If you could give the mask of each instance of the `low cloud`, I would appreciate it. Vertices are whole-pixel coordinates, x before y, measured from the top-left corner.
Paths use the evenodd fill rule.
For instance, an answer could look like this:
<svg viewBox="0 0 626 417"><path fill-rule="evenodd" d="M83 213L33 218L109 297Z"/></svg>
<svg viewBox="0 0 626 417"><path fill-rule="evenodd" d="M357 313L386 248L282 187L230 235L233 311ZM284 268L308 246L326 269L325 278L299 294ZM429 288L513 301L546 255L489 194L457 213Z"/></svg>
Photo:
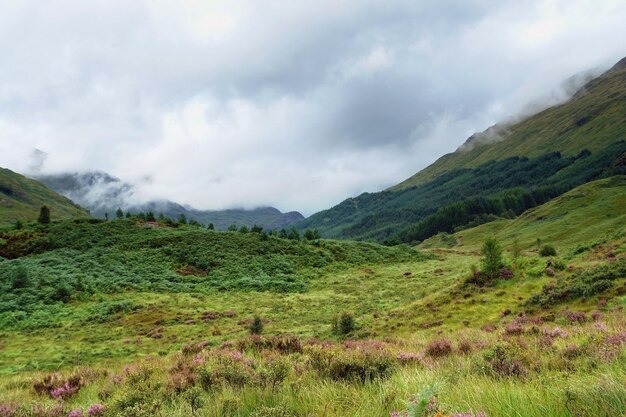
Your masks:
<svg viewBox="0 0 626 417"><path fill-rule="evenodd" d="M562 81L589 69L604 70L626 54L617 39L626 38L624 2L552 1L507 2L474 0L464 2L391 0L387 2L355 0L313 3L272 1L196 2L141 1L129 3L118 0L83 2L67 0L25 1L0 4L0 47L4 53L0 68L0 165L30 174L102 170L133 184L137 199L170 199L204 209L271 205L308 214L365 191L376 191L405 179L444 153L453 151L475 132L564 99L573 89L558 87ZM46 152L47 158L34 161L32 148Z"/></svg>

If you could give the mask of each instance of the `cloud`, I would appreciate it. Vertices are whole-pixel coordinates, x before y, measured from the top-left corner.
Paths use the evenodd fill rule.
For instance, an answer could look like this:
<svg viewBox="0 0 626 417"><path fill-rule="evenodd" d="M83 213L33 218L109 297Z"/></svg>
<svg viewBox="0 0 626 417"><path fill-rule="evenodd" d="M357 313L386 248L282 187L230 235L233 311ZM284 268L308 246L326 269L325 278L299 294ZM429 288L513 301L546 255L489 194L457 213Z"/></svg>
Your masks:
<svg viewBox="0 0 626 417"><path fill-rule="evenodd" d="M376 191L403 180L446 152L455 150L468 136L498 122L561 100L572 92L558 85L569 77L589 69L606 68L626 54L617 39L626 38L626 5L620 1L605 2L549 0L506 2L482 0L457 1L361 0L303 2L265 1L120 1L27 0L0 4L0 156L0 165L26 172L34 170L30 150L37 147L48 154L40 169L45 173L98 169L132 182L139 198L166 198L205 209L272 205L309 214L364 191Z"/></svg>

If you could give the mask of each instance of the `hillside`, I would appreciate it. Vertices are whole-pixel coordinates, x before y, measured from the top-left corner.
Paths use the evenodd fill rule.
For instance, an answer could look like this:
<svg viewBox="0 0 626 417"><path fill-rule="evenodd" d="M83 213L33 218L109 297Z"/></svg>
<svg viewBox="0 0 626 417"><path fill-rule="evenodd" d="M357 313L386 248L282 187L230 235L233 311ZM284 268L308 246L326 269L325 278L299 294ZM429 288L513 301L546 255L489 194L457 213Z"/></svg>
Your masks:
<svg viewBox="0 0 626 417"><path fill-rule="evenodd" d="M419 245L420 248L451 247L477 249L488 236L495 236L509 249L516 238L523 250L536 250L537 239L546 244L556 245L558 251L583 253L606 243L613 238L626 235L626 176L617 176L584 184L538 207L531 209L514 219L504 219L495 221L449 235L443 234L432 237Z"/></svg>
<svg viewBox="0 0 626 417"><path fill-rule="evenodd" d="M389 190L399 190L425 183L445 173L461 168L473 168L492 160L501 160L515 156L536 157L546 153L558 151L567 156L574 156L585 148L593 152L599 150L618 139L624 139L626 126L626 57L604 74L589 82L568 101L560 105L547 109L520 122L509 125L495 126L483 132L473 135L456 152L445 155L428 167Z"/></svg>
<svg viewBox="0 0 626 417"><path fill-rule="evenodd" d="M162 213L167 217L176 220L183 213L189 220L193 219L205 225L211 223L219 230L225 230L231 225L251 227L255 225L271 230L285 228L305 218L300 213L296 212L283 213L272 207L262 207L253 209L199 210L167 200L139 201L135 198L133 186L104 172L87 172L50 175L40 175L35 178L51 189L65 196L78 204L89 209L93 216L104 218L106 213L112 217L118 208L135 213L152 211L156 215Z"/></svg>
<svg viewBox="0 0 626 417"><path fill-rule="evenodd" d="M452 232L457 229L503 217L512 217L588 181L626 173L626 69L626 61L622 60L606 73L588 83L566 103L553 107L513 125L492 128L471 138L457 152L445 156L413 177L387 190L376 193L367 193L346 200L334 207L315 214L297 225L300 229L315 228L325 237L412 243L421 241L439 232Z"/></svg>
<svg viewBox="0 0 626 417"><path fill-rule="evenodd" d="M53 220L87 215L86 211L75 204L68 199L54 192L35 180L29 179L8 169L0 168L0 226L6 226L14 223L18 220L25 221L32 221L37 220L41 206L46 205L51 209L51 216Z"/></svg>

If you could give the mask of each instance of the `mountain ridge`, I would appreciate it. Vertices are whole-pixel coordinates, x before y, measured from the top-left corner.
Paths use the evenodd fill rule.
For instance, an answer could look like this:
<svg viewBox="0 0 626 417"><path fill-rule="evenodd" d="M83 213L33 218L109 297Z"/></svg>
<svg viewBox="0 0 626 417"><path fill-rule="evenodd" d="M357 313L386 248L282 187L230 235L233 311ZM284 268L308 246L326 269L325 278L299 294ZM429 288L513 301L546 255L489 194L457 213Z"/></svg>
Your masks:
<svg viewBox="0 0 626 417"><path fill-rule="evenodd" d="M305 218L297 211L283 213L273 207L260 207L253 209L202 210L168 200L152 200L145 202L139 201L135 198L133 186L107 173L99 171L79 172L51 175L39 175L34 177L50 188L89 209L92 215L98 217L113 216L117 208L134 213L152 211L157 215L161 213L173 219L178 219L182 213L189 220L193 219L205 225L211 223L218 229L225 229L234 224L238 227L245 226L250 227L255 225L269 229L276 229L285 228Z"/></svg>

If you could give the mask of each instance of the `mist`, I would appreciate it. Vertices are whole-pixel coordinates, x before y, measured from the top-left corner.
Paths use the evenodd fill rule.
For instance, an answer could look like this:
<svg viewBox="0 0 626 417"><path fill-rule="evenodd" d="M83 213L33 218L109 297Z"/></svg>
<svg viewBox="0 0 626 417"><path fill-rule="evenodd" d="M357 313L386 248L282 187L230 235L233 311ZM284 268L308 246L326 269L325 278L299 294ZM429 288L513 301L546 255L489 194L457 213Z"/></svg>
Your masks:
<svg viewBox="0 0 626 417"><path fill-rule="evenodd" d="M499 140L498 129L571 96L592 75L601 72L626 55L618 39L626 38L624 2L552 1L499 2L495 1L360 1L301 3L236 1L227 3L90 1L9 2L0 5L0 45L4 53L0 68L0 165L29 175L92 171L104 171L132 185L132 198L141 201L166 199L204 209L269 206L310 214L361 192L381 190L407 178L442 155L460 147L469 136L498 124L499 128L479 136L481 140Z"/></svg>

